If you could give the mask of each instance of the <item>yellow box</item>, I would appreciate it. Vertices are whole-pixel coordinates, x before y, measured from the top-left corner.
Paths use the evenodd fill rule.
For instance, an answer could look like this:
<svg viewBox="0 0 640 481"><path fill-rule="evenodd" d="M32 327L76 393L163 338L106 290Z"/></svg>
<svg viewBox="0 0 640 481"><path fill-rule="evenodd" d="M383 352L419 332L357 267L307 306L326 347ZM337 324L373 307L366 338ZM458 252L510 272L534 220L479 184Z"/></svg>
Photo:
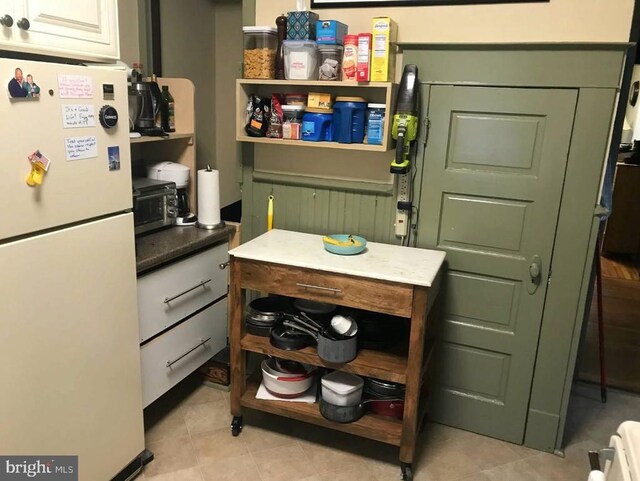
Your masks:
<svg viewBox="0 0 640 481"><path fill-rule="evenodd" d="M307 106L313 108L328 109L332 109L332 99L331 94L325 93L309 92L308 97Z"/></svg>
<svg viewBox="0 0 640 481"><path fill-rule="evenodd" d="M397 24L389 17L374 17L372 33L373 37L372 47L371 68L371 82L382 82L393 81L395 54L391 51L397 39Z"/></svg>

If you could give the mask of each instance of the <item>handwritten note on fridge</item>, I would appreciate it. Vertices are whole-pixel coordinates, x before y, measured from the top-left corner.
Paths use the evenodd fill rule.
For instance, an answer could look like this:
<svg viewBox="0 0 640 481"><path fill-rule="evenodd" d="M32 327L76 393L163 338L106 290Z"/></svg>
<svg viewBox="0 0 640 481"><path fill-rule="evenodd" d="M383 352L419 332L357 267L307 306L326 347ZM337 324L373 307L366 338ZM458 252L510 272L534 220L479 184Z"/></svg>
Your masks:
<svg viewBox="0 0 640 481"><path fill-rule="evenodd" d="M96 126L94 105L75 105L67 104L62 106L63 128L69 128L94 127Z"/></svg>
<svg viewBox="0 0 640 481"><path fill-rule="evenodd" d="M65 142L66 160L70 161L94 158L98 156L97 143L97 138L94 136L83 136L81 137L77 137L65 138Z"/></svg>
<svg viewBox="0 0 640 481"><path fill-rule="evenodd" d="M58 74L58 86L60 99L68 99L91 98L93 97L93 89L91 76L78 75Z"/></svg>

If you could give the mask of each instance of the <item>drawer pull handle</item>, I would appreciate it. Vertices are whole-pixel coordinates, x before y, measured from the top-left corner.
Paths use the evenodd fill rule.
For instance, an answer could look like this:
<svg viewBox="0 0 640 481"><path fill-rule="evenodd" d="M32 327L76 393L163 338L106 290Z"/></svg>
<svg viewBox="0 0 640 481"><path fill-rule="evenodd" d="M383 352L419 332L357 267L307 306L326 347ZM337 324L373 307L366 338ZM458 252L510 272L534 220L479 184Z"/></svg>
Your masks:
<svg viewBox="0 0 640 481"><path fill-rule="evenodd" d="M166 367L168 368L185 357L186 356L201 346L202 346L212 338L210 337L209 337L205 339L201 339L199 343L195 346L187 351L177 358L173 360L170 360L166 362Z"/></svg>
<svg viewBox="0 0 640 481"><path fill-rule="evenodd" d="M165 303L167 304L180 297L188 293L201 287L204 287L207 283L211 282L211 279L207 279L207 280L199 282L198 284L172 297L165 297L164 302Z"/></svg>
<svg viewBox="0 0 640 481"><path fill-rule="evenodd" d="M226 269L230 264L230 263L231 262L227 261L223 263L221 263L219 264L219 268L222 270Z"/></svg>
<svg viewBox="0 0 640 481"><path fill-rule="evenodd" d="M336 293L338 293L342 292L341 289L326 287L319 286L301 283L296 283L296 286L304 288L316 289L319 290L328 291Z"/></svg>

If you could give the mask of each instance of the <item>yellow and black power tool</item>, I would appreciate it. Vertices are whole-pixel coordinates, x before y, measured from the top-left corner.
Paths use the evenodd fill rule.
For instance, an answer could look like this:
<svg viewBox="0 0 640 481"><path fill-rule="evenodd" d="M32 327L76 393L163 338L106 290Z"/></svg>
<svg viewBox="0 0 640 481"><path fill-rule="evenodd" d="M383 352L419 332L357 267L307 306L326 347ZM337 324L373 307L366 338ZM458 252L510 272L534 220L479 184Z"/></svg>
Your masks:
<svg viewBox="0 0 640 481"><path fill-rule="evenodd" d="M399 90L397 101L396 111L393 116L392 133L393 140L396 140L396 151L395 158L391 164L390 171L394 174L405 174L409 172L410 168L411 146L416 139L419 125L418 112L418 69L416 65L408 64L404 68Z"/></svg>

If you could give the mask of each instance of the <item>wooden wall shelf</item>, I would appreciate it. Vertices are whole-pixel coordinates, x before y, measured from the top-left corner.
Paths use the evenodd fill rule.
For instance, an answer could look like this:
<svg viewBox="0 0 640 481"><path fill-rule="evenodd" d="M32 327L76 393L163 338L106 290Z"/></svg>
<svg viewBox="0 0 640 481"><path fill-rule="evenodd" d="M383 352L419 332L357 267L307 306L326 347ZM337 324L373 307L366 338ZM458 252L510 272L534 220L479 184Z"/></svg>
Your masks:
<svg viewBox="0 0 640 481"><path fill-rule="evenodd" d="M374 152L386 152L392 148L392 141L390 137L390 122L392 110L392 104L398 85L390 82L374 82L362 83L338 81L265 80L239 79L236 83L236 140L240 142L258 143L265 145L285 145L320 148L341 149ZM336 142L315 142L296 140L275 139L263 137L251 137L247 135L244 129L246 122L246 107L251 93L270 99L272 93L298 93L316 92L330 93L334 99L338 96L356 96L365 98L367 102L385 104L386 110L385 115L384 140L382 145L357 144L343 144Z"/></svg>

